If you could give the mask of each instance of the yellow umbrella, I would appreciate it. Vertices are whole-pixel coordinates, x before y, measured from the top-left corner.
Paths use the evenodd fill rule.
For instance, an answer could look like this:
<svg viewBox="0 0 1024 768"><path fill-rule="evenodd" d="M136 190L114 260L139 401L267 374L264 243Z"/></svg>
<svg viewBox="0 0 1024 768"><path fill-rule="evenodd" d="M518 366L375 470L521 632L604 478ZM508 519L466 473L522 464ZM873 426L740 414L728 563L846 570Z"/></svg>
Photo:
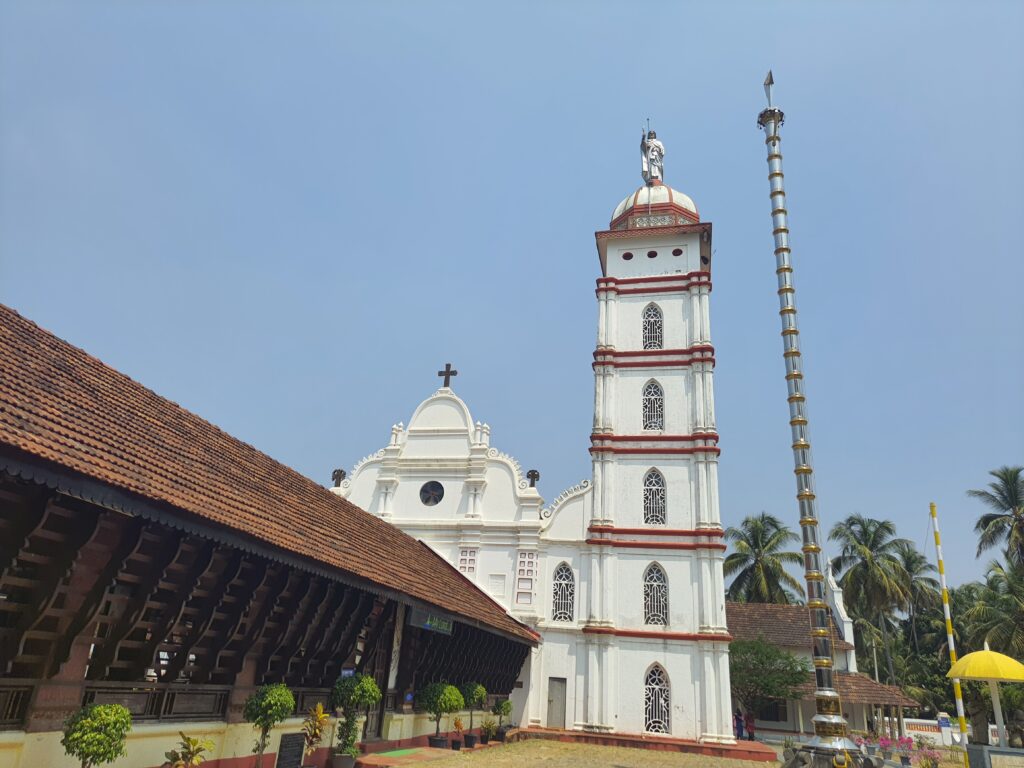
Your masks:
<svg viewBox="0 0 1024 768"><path fill-rule="evenodd" d="M1007 747L1006 731L1002 713L998 687L998 682L1024 682L1024 664L1006 655L989 650L986 643L985 650L973 652L964 656L953 665L947 674L947 678L952 678L985 681L989 684L1001 747Z"/></svg>

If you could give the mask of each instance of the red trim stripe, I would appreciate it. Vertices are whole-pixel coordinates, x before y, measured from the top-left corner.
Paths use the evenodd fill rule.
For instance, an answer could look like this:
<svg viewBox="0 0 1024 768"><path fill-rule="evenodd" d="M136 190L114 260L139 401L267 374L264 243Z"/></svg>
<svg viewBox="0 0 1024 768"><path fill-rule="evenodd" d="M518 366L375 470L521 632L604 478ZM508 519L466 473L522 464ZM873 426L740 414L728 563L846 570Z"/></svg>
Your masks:
<svg viewBox="0 0 1024 768"><path fill-rule="evenodd" d="M585 627L581 628L584 633L597 634L608 634L623 637L646 638L667 640L700 641L731 642L734 638L728 634L698 633L664 632L657 632L646 630L639 630L621 629L609 627Z"/></svg>
<svg viewBox="0 0 1024 768"><path fill-rule="evenodd" d="M624 528L612 526L596 525L590 525L588 531L594 533L604 533L634 535L677 536L698 537L703 536L720 538L724 537L724 531L720 529L663 529L641 528Z"/></svg>
<svg viewBox="0 0 1024 768"><path fill-rule="evenodd" d="M623 435L607 433L592 433L591 440L622 441L645 442L651 441L656 442L674 441L683 442L694 442L700 440L719 440L719 434L709 432L704 434L694 435Z"/></svg>
<svg viewBox="0 0 1024 768"><path fill-rule="evenodd" d="M642 541L618 539L588 538L585 543L589 544L628 548L641 548L675 550L698 550L705 549L723 551L727 549L726 544L695 542L682 542Z"/></svg>
<svg viewBox="0 0 1024 768"><path fill-rule="evenodd" d="M703 453L712 453L720 456L721 451L718 447L712 446L689 448L621 448L613 446L594 446L589 449L591 453L601 453L647 455L688 454Z"/></svg>

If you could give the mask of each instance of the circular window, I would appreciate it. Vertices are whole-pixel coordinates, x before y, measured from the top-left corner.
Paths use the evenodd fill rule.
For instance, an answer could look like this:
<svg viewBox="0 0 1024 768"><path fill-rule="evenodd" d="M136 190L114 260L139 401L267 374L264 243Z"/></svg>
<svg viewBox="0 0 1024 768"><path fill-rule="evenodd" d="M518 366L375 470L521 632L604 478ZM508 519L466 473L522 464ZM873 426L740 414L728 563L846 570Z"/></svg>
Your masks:
<svg viewBox="0 0 1024 768"><path fill-rule="evenodd" d="M443 499L444 493L443 485L436 481L429 481L422 486L420 490L420 498L423 504L427 506L432 506L436 505Z"/></svg>
<svg viewBox="0 0 1024 768"><path fill-rule="evenodd" d="M677 248L672 251L672 255L675 256L680 256L682 253L682 249L678 248Z"/></svg>
<svg viewBox="0 0 1024 768"><path fill-rule="evenodd" d="M626 252L622 254L623 261L624 260L630 260L634 257L632 252Z"/></svg>
<svg viewBox="0 0 1024 768"><path fill-rule="evenodd" d="M652 250L647 253L648 258L655 258L657 255L657 251Z"/></svg>

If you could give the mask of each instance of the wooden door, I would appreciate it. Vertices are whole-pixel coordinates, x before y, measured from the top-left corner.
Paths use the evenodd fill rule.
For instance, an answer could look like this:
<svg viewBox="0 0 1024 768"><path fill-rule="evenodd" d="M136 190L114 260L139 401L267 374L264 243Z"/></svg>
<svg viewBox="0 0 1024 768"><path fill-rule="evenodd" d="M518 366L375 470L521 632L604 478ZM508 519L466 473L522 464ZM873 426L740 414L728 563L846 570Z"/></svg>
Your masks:
<svg viewBox="0 0 1024 768"><path fill-rule="evenodd" d="M565 729L566 717L566 678L549 678L548 691L547 728Z"/></svg>

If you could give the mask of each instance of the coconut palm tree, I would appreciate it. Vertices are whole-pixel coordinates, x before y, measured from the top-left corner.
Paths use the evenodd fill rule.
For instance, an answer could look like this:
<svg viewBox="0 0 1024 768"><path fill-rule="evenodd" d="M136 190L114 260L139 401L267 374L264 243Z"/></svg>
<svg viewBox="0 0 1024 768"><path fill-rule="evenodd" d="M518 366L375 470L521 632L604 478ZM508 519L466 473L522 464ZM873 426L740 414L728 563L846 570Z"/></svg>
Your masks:
<svg viewBox="0 0 1024 768"><path fill-rule="evenodd" d="M978 601L966 611L965 617L968 632L975 647L981 647L987 642L992 649L1017 658L1024 658L1024 563L1008 562L1005 566L997 562L992 562L978 596Z"/></svg>
<svg viewBox="0 0 1024 768"><path fill-rule="evenodd" d="M788 604L797 601L803 594L803 589L799 581L786 571L785 565L802 563L800 552L784 550L786 546L800 540L798 536L773 515L763 512L758 515L745 517L739 527L729 527L725 533L726 539L732 543L734 550L724 561L724 572L726 576L735 576L727 591L729 599L743 602Z"/></svg>
<svg viewBox="0 0 1024 768"><path fill-rule="evenodd" d="M900 548L912 545L908 540L896 537L895 525L891 521L869 518L854 513L835 525L828 538L841 546L840 554L832 559L832 568L840 577L839 582L847 602L857 613L876 622L881 634L891 683L896 684L887 626L892 612L906 607L909 601L908 578L900 559Z"/></svg>
<svg viewBox="0 0 1024 768"><path fill-rule="evenodd" d="M930 575L938 571L912 543L907 542L898 546L897 553L902 567L906 574L907 580L904 586L908 597L907 609L914 649L919 652L917 628L917 619L919 612L941 604L939 581Z"/></svg>
<svg viewBox="0 0 1024 768"><path fill-rule="evenodd" d="M988 490L967 490L968 496L982 501L991 511L980 516L975 527L975 532L979 534L978 555L988 549L1004 543L1008 549L1007 558L1017 563L1024 563L1024 467L1003 466L988 473L997 480L989 484Z"/></svg>

